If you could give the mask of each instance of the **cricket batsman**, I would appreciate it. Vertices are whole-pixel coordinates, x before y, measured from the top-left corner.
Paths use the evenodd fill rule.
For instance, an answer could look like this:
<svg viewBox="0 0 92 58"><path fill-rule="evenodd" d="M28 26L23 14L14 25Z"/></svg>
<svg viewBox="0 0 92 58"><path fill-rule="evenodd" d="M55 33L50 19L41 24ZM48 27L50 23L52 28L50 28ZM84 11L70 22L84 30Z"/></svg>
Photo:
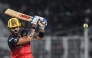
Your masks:
<svg viewBox="0 0 92 58"><path fill-rule="evenodd" d="M31 46L30 42L32 39L33 38L40 40L43 39L45 31L45 29L44 29L47 24L47 20L45 18L37 16L33 16L30 22L32 25L31 29L29 30L30 29L20 28L21 24L17 18L13 18L9 19L8 23L8 27L11 33L8 38L8 45L11 51L11 58L33 58L32 51L31 50ZM39 26L39 32L37 33L36 34L35 30L38 24ZM45 22L44 24L42 23Z"/></svg>

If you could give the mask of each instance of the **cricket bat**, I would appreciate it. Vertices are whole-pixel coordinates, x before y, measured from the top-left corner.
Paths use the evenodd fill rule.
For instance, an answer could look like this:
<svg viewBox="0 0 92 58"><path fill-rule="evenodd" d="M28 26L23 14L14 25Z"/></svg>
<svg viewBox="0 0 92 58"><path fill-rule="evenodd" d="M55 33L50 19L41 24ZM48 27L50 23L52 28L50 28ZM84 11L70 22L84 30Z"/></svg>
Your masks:
<svg viewBox="0 0 92 58"><path fill-rule="evenodd" d="M5 14L9 15L9 16L18 18L22 20L29 21L31 21L32 18L33 17L22 13L8 8L5 12Z"/></svg>

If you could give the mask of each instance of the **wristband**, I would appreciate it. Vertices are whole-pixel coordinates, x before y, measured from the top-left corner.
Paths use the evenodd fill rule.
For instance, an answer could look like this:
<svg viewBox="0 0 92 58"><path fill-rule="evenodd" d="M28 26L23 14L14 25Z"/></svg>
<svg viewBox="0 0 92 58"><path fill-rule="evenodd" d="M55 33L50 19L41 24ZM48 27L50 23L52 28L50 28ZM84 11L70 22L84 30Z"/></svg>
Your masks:
<svg viewBox="0 0 92 58"><path fill-rule="evenodd" d="M44 33L43 32L39 32L38 36L42 38L44 37Z"/></svg>

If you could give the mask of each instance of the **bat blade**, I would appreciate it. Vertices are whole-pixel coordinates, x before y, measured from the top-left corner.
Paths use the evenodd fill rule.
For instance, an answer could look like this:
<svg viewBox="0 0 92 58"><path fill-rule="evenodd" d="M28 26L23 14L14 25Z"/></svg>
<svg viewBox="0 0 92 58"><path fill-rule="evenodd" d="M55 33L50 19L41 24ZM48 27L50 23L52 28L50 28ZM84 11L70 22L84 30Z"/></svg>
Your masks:
<svg viewBox="0 0 92 58"><path fill-rule="evenodd" d="M31 21L32 17L32 16L27 15L20 12L18 12L14 10L8 8L5 12L5 14L9 15L10 16L14 17L27 21Z"/></svg>

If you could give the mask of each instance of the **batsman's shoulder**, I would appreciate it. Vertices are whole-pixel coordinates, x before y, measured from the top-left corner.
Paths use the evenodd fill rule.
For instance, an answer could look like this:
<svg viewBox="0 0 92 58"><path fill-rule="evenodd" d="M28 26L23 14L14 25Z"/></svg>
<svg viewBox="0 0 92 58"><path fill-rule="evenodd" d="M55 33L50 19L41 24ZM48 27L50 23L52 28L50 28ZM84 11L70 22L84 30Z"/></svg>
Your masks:
<svg viewBox="0 0 92 58"><path fill-rule="evenodd" d="M9 37L8 38L8 42L11 43L17 43L20 37L18 36L11 36Z"/></svg>
<svg viewBox="0 0 92 58"><path fill-rule="evenodd" d="M10 40L14 37L10 34L7 41L10 42Z"/></svg>
<svg viewBox="0 0 92 58"><path fill-rule="evenodd" d="M12 39L19 38L19 36L13 36L11 33L8 37L8 39Z"/></svg>

